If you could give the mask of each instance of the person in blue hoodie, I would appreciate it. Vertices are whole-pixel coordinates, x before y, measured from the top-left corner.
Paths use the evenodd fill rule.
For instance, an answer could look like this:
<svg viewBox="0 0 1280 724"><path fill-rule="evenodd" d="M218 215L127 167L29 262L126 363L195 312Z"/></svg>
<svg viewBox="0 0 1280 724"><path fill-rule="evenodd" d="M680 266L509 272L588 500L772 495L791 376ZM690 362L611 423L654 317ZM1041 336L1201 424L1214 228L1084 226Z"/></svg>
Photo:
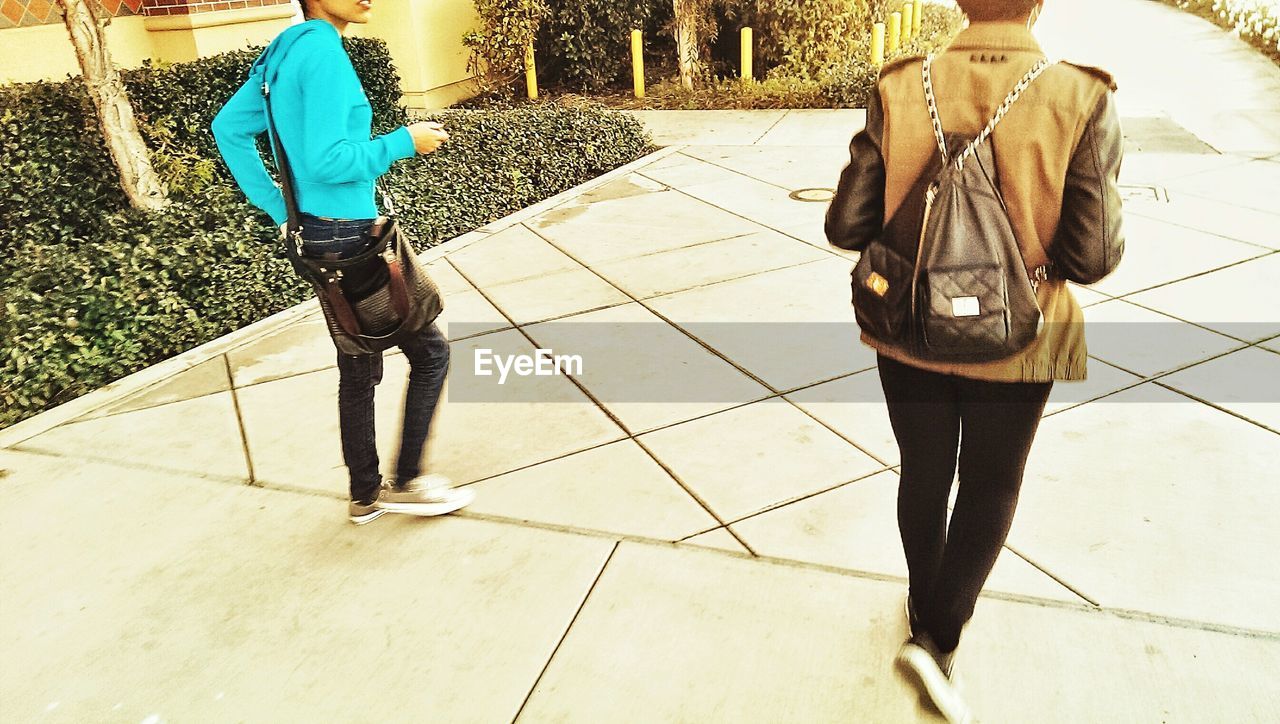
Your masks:
<svg viewBox="0 0 1280 724"><path fill-rule="evenodd" d="M249 78L218 113L211 126L217 145L233 177L251 202L270 216L284 234L287 223L284 196L269 174L255 142L268 129L262 83L269 80L275 124L292 167L301 219L305 255L358 254L367 242L364 233L376 220L375 181L397 161L435 151L449 136L437 123L419 122L372 138L372 109L340 38L349 23L366 24L371 16L371 0L302 0L307 21L291 27L277 36L251 67ZM384 481L380 473L374 422L374 387L382 380L382 355L350 356L338 353L340 430L343 454L350 476L349 520L363 525L388 511L424 516L450 513L472 502L473 492L454 488L441 475L420 475L423 452L449 365L449 343L434 323L401 347L411 367L395 478Z"/></svg>

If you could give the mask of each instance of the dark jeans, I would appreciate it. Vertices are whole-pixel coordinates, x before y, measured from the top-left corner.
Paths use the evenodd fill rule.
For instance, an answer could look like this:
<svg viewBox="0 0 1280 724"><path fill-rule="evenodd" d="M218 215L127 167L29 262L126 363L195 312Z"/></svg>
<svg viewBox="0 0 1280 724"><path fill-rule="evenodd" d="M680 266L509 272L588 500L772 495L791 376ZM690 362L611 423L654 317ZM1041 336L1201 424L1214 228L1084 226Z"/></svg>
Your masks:
<svg viewBox="0 0 1280 724"><path fill-rule="evenodd" d="M383 355L348 356L338 353L340 430L344 460L350 474L350 493L353 500L367 502L376 499L381 482L376 440L374 394L383 374ZM410 366L408 389L405 402L400 445L395 473L397 481L406 482L420 475L422 454L449 367L450 351L448 342L436 325L432 324L415 337L399 346ZM304 246L306 254L333 253L354 254L363 246L362 233L373 220L327 220L304 214L302 218Z"/></svg>
<svg viewBox="0 0 1280 724"><path fill-rule="evenodd" d="M1053 383L1009 383L987 382L924 371L880 356L877 363L902 463L898 502L898 523L909 571L911 597L921 626L944 653L955 648L1011 528L1027 458ZM947 507L959 455L959 490L948 528Z"/></svg>

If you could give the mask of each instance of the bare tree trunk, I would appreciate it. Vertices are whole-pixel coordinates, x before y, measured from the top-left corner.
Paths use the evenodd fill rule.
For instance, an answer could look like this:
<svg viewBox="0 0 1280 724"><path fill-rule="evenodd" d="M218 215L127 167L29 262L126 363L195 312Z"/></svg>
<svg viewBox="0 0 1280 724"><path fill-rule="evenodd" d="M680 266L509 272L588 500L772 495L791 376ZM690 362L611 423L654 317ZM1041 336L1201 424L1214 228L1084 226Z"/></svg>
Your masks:
<svg viewBox="0 0 1280 724"><path fill-rule="evenodd" d="M699 45L697 35L697 8L694 0L674 0L675 34L681 83L687 89L692 90L697 73L699 56Z"/></svg>
<svg viewBox="0 0 1280 724"><path fill-rule="evenodd" d="M139 132L120 74L112 63L102 28L89 4L92 0L57 0L64 10L64 19L82 71L83 79L96 110L100 128L110 154L119 171L122 187L132 206L139 209L158 210L167 204L167 190L152 167L146 146Z"/></svg>

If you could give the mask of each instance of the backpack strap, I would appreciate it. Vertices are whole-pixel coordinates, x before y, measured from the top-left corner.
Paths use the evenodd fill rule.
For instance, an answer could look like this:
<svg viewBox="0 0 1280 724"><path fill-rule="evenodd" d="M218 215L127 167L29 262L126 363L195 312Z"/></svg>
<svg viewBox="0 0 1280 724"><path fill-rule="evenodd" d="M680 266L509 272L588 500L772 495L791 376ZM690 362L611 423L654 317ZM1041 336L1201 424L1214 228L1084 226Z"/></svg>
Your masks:
<svg viewBox="0 0 1280 724"><path fill-rule="evenodd" d="M966 161L974 155L978 147L985 143L1008 112L1029 86L1044 72L1054 64L1047 59L1041 59L1028 71L1009 93L985 128L958 154L953 159L949 153L937 106L931 71L931 66L935 56L931 55L925 59L922 72L926 99L935 135L944 163L954 163L957 169L962 169Z"/></svg>

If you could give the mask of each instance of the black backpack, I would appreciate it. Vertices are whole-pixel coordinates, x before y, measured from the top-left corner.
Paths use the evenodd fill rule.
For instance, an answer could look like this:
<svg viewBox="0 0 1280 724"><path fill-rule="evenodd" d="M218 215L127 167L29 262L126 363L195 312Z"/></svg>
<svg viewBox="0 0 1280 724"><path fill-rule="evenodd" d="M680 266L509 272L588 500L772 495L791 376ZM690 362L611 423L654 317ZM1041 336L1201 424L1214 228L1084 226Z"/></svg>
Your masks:
<svg viewBox="0 0 1280 724"><path fill-rule="evenodd" d="M1014 87L983 131L954 154L949 150L934 98L930 56L922 64L925 94L941 156L941 166L935 175L925 174L909 194L907 203L886 224L885 233L866 247L853 272L853 299L859 326L870 335L926 361L983 362L1009 357L1028 346L1039 334L1042 318L1036 297L1036 284L1047 276L1043 267L1029 275L995 179L996 167L988 137L1028 86L1051 65L1042 59Z"/></svg>

